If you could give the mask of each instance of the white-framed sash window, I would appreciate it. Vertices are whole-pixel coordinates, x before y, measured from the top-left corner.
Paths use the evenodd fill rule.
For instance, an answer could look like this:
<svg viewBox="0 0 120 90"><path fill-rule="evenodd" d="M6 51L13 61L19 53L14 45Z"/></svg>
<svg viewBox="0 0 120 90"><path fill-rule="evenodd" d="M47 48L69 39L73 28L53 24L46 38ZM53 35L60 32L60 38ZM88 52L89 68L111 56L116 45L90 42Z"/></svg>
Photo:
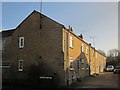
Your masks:
<svg viewBox="0 0 120 90"><path fill-rule="evenodd" d="M23 48L24 46L24 37L19 37L19 48Z"/></svg>
<svg viewBox="0 0 120 90"><path fill-rule="evenodd" d="M73 45L74 41L72 36L70 36L70 47L73 48Z"/></svg>
<svg viewBox="0 0 120 90"><path fill-rule="evenodd" d="M81 48L81 52L84 52L84 45L82 44Z"/></svg>
<svg viewBox="0 0 120 90"><path fill-rule="evenodd" d="M74 58L70 57L70 70L74 70L73 59Z"/></svg>
<svg viewBox="0 0 120 90"><path fill-rule="evenodd" d="M19 60L18 65L18 71L23 71L23 60Z"/></svg>
<svg viewBox="0 0 120 90"><path fill-rule="evenodd" d="M86 47L86 55L88 55L88 47Z"/></svg>

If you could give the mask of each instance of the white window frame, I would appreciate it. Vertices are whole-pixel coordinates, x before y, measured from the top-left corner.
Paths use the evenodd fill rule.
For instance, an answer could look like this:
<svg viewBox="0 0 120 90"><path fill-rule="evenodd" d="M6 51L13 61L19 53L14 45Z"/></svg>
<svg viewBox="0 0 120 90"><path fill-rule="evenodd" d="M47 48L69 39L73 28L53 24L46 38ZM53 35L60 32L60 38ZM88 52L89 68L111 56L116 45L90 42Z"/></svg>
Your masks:
<svg viewBox="0 0 120 90"><path fill-rule="evenodd" d="M81 52L84 52L84 45L82 44L81 48Z"/></svg>
<svg viewBox="0 0 120 90"><path fill-rule="evenodd" d="M73 42L74 44L73 38L74 37L70 36L70 47L73 48Z"/></svg>
<svg viewBox="0 0 120 90"><path fill-rule="evenodd" d="M23 60L19 60L19 62L18 62L18 71L23 71ZM22 63L21 62L22 62ZM22 64L22 65L21 65ZM22 69L21 69L22 68Z"/></svg>
<svg viewBox="0 0 120 90"><path fill-rule="evenodd" d="M82 64L84 64L84 59L81 60Z"/></svg>
<svg viewBox="0 0 120 90"><path fill-rule="evenodd" d="M19 48L23 48L24 47L24 37L19 37ZM22 42L23 44L21 45ZM23 39L23 42L22 41Z"/></svg>
<svg viewBox="0 0 120 90"><path fill-rule="evenodd" d="M70 59L69 66L71 66L71 62L72 64L72 68L70 67L70 70L74 70L73 63L73 58L71 56Z"/></svg>
<svg viewBox="0 0 120 90"><path fill-rule="evenodd" d="M86 47L86 55L88 55L88 47Z"/></svg>

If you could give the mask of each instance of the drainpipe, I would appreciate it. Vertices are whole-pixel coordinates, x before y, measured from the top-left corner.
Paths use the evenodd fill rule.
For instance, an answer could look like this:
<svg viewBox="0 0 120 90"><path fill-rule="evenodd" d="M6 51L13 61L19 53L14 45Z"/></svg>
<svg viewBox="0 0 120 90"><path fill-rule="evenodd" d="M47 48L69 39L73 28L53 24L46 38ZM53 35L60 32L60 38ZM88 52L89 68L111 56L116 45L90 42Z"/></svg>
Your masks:
<svg viewBox="0 0 120 90"><path fill-rule="evenodd" d="M91 43L89 43L88 47L89 45L89 75L91 75L91 73L90 62L91 61L90 58L90 49Z"/></svg>
<svg viewBox="0 0 120 90"><path fill-rule="evenodd" d="M70 31L70 27L69 29L68 33L67 37L68 35L67 40L67 46L68 52L67 50L68 54L67 52L68 56L67 54L68 64L68 85L72 84L69 82L71 82L70 79L70 63L69 65L70 61L70 56L69 47L69 43Z"/></svg>
<svg viewBox="0 0 120 90"><path fill-rule="evenodd" d="M97 58L96 57L96 52L94 47L94 49L95 53L94 51L95 57L95 76L96 74L96 62Z"/></svg>

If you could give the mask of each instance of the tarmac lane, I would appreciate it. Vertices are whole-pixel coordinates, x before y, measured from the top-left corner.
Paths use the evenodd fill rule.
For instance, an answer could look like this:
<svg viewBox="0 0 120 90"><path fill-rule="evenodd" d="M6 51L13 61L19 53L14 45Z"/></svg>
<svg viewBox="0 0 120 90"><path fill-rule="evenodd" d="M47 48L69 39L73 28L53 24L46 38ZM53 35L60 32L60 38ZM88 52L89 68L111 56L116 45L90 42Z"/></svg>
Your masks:
<svg viewBox="0 0 120 90"><path fill-rule="evenodd" d="M102 73L94 77L88 77L79 82L76 83L76 85L73 85L75 86L71 88L120 88L119 83L120 85L119 81L120 82L119 78L120 80L119 76L120 78L120 74L113 74L113 72L106 72Z"/></svg>
<svg viewBox="0 0 120 90"><path fill-rule="evenodd" d="M88 77L84 78L86 79L82 79L82 80L77 82L73 85L67 88L67 89L70 88L74 89L85 88L115 88L113 89L117 90L115 89L119 87L120 89L119 83L120 85L119 80L120 82L119 78L120 80L120 74L113 74L113 72L106 72L102 73L94 77L90 77L92 76ZM18 88L20 89L16 88L12 88L12 89L8 87L5 87L5 90L40 90L42 89L28 88ZM3 88L2 90L4 90Z"/></svg>

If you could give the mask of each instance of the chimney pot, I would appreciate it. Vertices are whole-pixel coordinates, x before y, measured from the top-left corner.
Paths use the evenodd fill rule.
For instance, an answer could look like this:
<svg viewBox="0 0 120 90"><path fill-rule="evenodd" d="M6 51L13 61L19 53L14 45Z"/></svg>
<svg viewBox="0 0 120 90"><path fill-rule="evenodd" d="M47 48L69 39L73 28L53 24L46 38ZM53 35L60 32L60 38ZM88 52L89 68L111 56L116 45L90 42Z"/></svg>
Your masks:
<svg viewBox="0 0 120 90"><path fill-rule="evenodd" d="M91 46L91 43L88 44Z"/></svg>

